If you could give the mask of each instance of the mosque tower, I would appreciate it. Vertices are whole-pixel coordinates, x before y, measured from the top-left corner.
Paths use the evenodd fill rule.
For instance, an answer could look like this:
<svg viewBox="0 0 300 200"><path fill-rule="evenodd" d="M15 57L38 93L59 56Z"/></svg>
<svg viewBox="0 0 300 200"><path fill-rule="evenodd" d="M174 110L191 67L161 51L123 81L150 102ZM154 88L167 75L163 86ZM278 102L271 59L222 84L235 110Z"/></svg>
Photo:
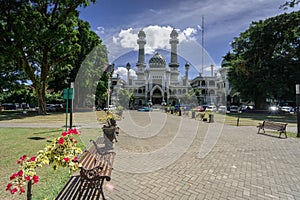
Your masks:
<svg viewBox="0 0 300 200"><path fill-rule="evenodd" d="M137 70L136 72L138 81L139 80L144 80L144 71L146 67L145 58L145 53L146 35L145 33L142 29L140 32L139 30L137 44L139 45L138 56L138 61L136 65L137 66Z"/></svg>
<svg viewBox="0 0 300 200"><path fill-rule="evenodd" d="M180 73L179 73L178 69L179 65L177 55L177 46L179 42L178 37L177 39L178 35L177 30L173 29L170 35L171 39L170 38L169 42L171 45L171 63L170 61L169 65L171 72L171 80L177 80Z"/></svg>

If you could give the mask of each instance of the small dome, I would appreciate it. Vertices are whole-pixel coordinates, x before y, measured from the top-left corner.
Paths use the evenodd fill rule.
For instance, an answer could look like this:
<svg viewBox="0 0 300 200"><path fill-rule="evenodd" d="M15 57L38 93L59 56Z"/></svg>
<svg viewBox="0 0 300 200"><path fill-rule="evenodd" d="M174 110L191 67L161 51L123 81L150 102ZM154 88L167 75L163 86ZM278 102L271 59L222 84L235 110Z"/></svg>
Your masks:
<svg viewBox="0 0 300 200"><path fill-rule="evenodd" d="M150 67L157 68L166 67L166 61L161 54L157 53L155 53L155 54L151 59L150 57L149 63Z"/></svg>
<svg viewBox="0 0 300 200"><path fill-rule="evenodd" d="M173 29L170 35L171 38L177 38L178 36L178 32L174 29Z"/></svg>
<svg viewBox="0 0 300 200"><path fill-rule="evenodd" d="M139 30L138 37L141 38L145 38L146 36L145 32L142 30L140 32Z"/></svg>

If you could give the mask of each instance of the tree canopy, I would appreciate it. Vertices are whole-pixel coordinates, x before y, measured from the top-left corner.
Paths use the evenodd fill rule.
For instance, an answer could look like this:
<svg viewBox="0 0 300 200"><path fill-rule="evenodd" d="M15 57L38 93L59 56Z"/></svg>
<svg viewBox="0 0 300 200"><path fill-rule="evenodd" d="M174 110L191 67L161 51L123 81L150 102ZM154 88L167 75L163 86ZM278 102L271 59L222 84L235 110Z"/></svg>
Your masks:
<svg viewBox="0 0 300 200"><path fill-rule="evenodd" d="M261 21L253 22L248 30L240 34L232 43L233 52L226 55L224 59L228 61L230 67L229 74L229 80L234 90L239 92L241 97L245 101L254 101L258 108L264 108L265 104L267 98L279 100L294 100L295 96L295 83L300 83L300 30L300 11L287 14L287 13Z"/></svg>
<svg viewBox="0 0 300 200"><path fill-rule="evenodd" d="M100 43L100 39L93 33L89 29L89 24L79 19L79 13L77 9L82 6L87 6L96 0L80 0L74 1L70 0L62 1L46 0L48 1L32 0L23 1L19 0L11 1L0 1L0 44L1 60L0 58L1 70L11 65L14 72L23 72L31 82L35 92L40 112L45 114L45 92L51 82L62 82L69 75L74 79L82 61L92 48Z"/></svg>

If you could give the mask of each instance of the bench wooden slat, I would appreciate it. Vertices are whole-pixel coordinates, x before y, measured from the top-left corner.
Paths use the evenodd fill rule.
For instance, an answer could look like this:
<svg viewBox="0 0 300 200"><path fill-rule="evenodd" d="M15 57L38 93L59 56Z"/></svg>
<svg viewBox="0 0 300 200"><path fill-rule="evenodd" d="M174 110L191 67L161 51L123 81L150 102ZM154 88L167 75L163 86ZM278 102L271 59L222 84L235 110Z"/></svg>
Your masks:
<svg viewBox="0 0 300 200"><path fill-rule="evenodd" d="M101 195L97 189L83 190L81 190L83 183L80 179L80 176L78 175L76 176L71 176L68 182L58 195L55 200L94 200L98 199L99 200Z"/></svg>
<svg viewBox="0 0 300 200"><path fill-rule="evenodd" d="M258 127L258 133L260 133L260 129L261 131L262 129L265 134L265 129L269 129L277 131L279 131L279 137L281 137L281 134L284 133L287 139L286 129L287 125L287 123L274 122L270 121L263 121L263 123L259 123L257 127Z"/></svg>
<svg viewBox="0 0 300 200"><path fill-rule="evenodd" d="M113 168L113 164L116 153L110 150L110 151L98 147L97 141L98 142L100 141L99 138L96 142L92 141L88 148L87 147L79 157L79 161L82 165L80 175L71 177L68 182L60 193L56 199L59 200L66 199L64 200L75 199L89 200L92 199L100 199L100 195L104 199L105 199L102 187L105 180L110 182Z"/></svg>

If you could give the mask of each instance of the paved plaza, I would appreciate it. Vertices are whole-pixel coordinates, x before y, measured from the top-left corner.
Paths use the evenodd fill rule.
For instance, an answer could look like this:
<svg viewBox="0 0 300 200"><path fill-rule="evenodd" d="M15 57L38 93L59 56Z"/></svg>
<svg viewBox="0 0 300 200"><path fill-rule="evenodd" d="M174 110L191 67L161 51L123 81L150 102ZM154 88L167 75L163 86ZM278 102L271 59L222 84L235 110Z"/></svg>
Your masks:
<svg viewBox="0 0 300 200"><path fill-rule="evenodd" d="M111 182L106 187L105 192L107 197L114 200L123 199L224 199L300 199L300 141L296 138L279 139L277 135L267 134L257 134L257 127L231 126L216 123L210 124L192 119L159 113L125 113L123 122L119 122L122 131L119 136L119 141L116 145L117 156ZM210 131L212 125L221 127L217 137L211 136L215 141L209 141L209 134L215 134ZM155 135L150 131L152 122L159 119L160 123ZM201 154L202 148L205 143L214 147L205 155ZM189 132L198 125L196 134ZM183 120L189 127L181 128ZM174 156L168 147L174 150L174 154L180 154L180 156ZM182 152L175 150L174 146L186 152ZM174 157L172 163L168 157ZM143 173L143 164L146 168ZM154 119L150 117L155 114ZM136 133L131 134L129 130ZM145 127L144 132L141 127ZM130 118L131 124L127 119ZM175 143L172 147L171 143Z"/></svg>

